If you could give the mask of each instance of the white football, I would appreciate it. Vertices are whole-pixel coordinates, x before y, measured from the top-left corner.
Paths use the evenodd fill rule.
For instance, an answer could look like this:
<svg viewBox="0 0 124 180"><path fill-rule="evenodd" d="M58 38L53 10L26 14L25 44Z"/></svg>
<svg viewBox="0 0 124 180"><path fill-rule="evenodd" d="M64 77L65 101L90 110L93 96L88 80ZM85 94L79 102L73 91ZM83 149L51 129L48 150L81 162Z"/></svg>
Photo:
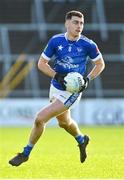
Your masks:
<svg viewBox="0 0 124 180"><path fill-rule="evenodd" d="M72 72L68 73L66 77L64 79L66 82L66 89L68 92L75 93L79 92L82 86L84 86L85 81L84 81L83 77L80 73L76 72Z"/></svg>

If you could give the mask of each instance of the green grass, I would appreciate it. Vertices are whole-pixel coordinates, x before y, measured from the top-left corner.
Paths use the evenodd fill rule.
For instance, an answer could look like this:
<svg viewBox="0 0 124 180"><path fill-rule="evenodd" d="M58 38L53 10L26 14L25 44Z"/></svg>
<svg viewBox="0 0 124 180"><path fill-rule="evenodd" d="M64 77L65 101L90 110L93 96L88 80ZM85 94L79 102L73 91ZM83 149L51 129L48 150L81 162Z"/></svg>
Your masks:
<svg viewBox="0 0 124 180"><path fill-rule="evenodd" d="M47 128L44 135L40 139L39 141L33 150L31 155L29 161L25 163L18 167L13 167L8 164L9 159L10 159L18 152L22 151L23 148L27 143L28 138L30 130L29 128L1 128L0 131L0 179L9 178L14 178L12 179L21 178L30 178L34 179L39 178L55 179L54 178L62 179L77 178L75 179L92 178L111 178L115 179L124 178L124 126L106 126L104 127L86 127L82 128L82 132L89 135L91 139L90 143L87 149L88 153L88 157L85 163L81 164L79 161L79 154L77 144L72 136L71 136L62 129L58 128Z"/></svg>

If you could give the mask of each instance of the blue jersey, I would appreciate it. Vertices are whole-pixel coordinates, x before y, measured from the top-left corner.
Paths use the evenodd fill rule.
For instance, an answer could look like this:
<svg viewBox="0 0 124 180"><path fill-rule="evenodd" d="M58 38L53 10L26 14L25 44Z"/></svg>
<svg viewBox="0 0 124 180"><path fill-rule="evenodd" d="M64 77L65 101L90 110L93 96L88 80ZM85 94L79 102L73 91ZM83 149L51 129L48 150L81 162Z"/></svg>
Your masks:
<svg viewBox="0 0 124 180"><path fill-rule="evenodd" d="M75 41L71 41L67 39L67 37L66 33L62 34L59 34L52 37L49 41L47 45L42 54L42 57L46 59L46 60L50 60L54 55L54 67L53 67L55 71L62 74L72 72L77 72L83 75L85 74L88 57L92 60L94 61L100 58L101 56L101 54L96 44L91 40L82 35L81 34L80 38ZM52 81L51 81L54 86L59 89L62 90L61 85L57 83L57 81L53 79Z"/></svg>

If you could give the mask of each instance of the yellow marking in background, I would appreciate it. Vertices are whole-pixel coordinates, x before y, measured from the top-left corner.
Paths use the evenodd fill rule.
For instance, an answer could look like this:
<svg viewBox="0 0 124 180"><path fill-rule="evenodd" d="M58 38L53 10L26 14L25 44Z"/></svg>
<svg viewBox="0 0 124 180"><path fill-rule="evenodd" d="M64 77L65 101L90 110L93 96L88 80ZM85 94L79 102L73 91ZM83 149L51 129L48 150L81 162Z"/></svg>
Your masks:
<svg viewBox="0 0 124 180"><path fill-rule="evenodd" d="M5 98L13 89L17 87L20 82L26 77L29 72L33 67L34 66L34 62L32 61L30 62L26 65L25 66L16 76L8 85L7 88L8 90L7 91L3 91L2 95L0 95L1 98Z"/></svg>
<svg viewBox="0 0 124 180"><path fill-rule="evenodd" d="M25 54L21 54L17 60L11 67L7 73L4 77L2 81L1 83L0 81L0 90L4 90L4 86L5 88L11 79L16 73L24 61L26 56Z"/></svg>

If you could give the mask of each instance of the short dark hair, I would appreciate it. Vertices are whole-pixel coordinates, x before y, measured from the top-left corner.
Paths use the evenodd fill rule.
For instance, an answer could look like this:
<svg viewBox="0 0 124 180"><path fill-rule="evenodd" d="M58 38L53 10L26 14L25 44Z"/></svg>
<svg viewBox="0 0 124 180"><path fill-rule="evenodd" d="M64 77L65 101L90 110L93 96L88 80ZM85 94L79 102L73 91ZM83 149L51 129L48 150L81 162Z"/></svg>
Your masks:
<svg viewBox="0 0 124 180"><path fill-rule="evenodd" d="M72 16L76 16L82 18L83 17L84 19L84 15L79 11L73 10L68 12L67 11L65 18L65 20L68 20L72 18Z"/></svg>

